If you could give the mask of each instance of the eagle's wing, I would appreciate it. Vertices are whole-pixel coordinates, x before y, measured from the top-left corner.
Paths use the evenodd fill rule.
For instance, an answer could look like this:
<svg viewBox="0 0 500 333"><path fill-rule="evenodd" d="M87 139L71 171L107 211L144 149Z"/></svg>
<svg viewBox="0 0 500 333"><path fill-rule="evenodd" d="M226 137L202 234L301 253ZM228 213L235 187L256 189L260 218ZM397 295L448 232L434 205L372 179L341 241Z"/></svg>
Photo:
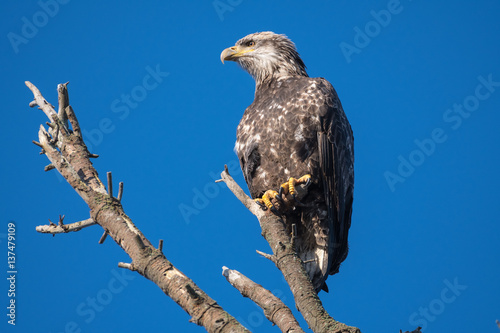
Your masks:
<svg viewBox="0 0 500 333"><path fill-rule="evenodd" d="M354 169L353 136L352 131L336 92L330 83L323 79L319 87L322 91L324 99L324 105L320 106L320 120L321 128L318 134L319 157L322 181L324 188L326 204L328 209L329 225L329 274L334 274L338 272L341 262L346 258L348 250L348 232L351 224L354 178Z"/></svg>

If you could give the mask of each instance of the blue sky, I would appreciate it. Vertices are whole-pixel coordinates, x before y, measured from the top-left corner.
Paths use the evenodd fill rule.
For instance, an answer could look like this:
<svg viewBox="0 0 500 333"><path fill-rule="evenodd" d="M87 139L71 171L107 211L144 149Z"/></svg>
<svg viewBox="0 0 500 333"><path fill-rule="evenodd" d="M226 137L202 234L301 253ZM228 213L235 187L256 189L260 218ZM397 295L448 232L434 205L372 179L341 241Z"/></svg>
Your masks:
<svg viewBox="0 0 500 333"><path fill-rule="evenodd" d="M1 5L1 85L4 118L0 135L2 146L0 253L4 253L3 274L7 278L7 234L9 220L16 225L16 327L7 324L8 280L1 282L1 332L203 332L202 328L188 322L189 316L149 281L134 273L117 268L118 261L128 262L128 256L110 239L98 246L102 231L97 226L75 233L53 237L36 233L34 228L65 213L67 223L88 218L88 207L55 171L43 172L48 161L30 141L37 139L38 126L46 121L42 112L27 107L33 97L23 81L31 80L51 103L57 104L56 85L70 80L69 97L92 152L102 156L94 162L104 181L107 170L113 172L113 180L125 182L123 201L126 212L153 243L164 240L164 251L170 260L253 332L276 332L258 308L229 285L220 273L222 265L237 270L273 291L294 310L292 295L276 267L256 254L255 250L270 251L254 218L223 185L212 182L227 163L240 184L244 184L233 149L236 127L246 107L253 101L254 81L233 63L220 64L220 52L248 33L267 30L287 34L296 44L311 76L325 76L336 88L355 133L355 195L349 255L337 275L329 278L330 293L319 295L328 311L338 320L360 327L363 332L392 332L424 326L426 332L498 332L494 319L500 319L500 277L499 173L500 45L498 41L500 4L493 0L457 3L450 1L313 1L261 2L232 0L196 2L139 2L125 1L88 2L43 0L5 3Z"/></svg>

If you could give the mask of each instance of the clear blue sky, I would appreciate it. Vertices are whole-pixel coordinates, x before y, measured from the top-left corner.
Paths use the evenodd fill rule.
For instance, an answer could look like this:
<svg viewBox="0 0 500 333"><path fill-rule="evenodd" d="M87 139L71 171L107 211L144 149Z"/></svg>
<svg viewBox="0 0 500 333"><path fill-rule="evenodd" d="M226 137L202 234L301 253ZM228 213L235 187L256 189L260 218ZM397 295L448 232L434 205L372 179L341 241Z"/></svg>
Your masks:
<svg viewBox="0 0 500 333"><path fill-rule="evenodd" d="M17 264L15 328L7 324L8 284L4 277L0 286L0 332L203 332L202 328L188 322L189 316L149 281L134 273L117 268L117 262L130 259L110 238L103 246L97 243L103 231L97 227L54 237L35 233L35 227L65 214L67 223L88 218L88 207L56 173L42 171L48 161L30 141L36 139L39 125L47 120L41 112L27 107L33 97L23 81L32 80L51 103L57 104L56 85L70 80L70 98L92 152L102 156L94 162L103 180L110 169L116 182L125 181L123 201L126 212L153 243L164 238L164 251L169 259L246 326L254 332L276 332L256 306L230 286L221 275L222 265L238 270L275 292L294 310L292 297L279 272L271 263L255 254L255 250L269 251L256 221L222 184L212 183L225 165L237 163L233 150L236 127L246 107L253 101L254 81L233 63L220 64L220 52L248 33L267 30L287 34L296 44L311 76L324 76L336 87L355 134L356 173L355 196L349 255L337 275L329 278L330 293L320 295L325 307L336 319L360 327L363 332L385 333L425 326L425 332L498 332L494 319L500 319L500 227L499 221L500 63L500 2L493 0L469 2L408 0L280 2L232 0L194 2L70 1L45 0L2 3L0 16L1 38L2 147L0 252L2 256L2 276L7 277L7 223L15 220ZM242 173L233 167L233 175L243 185Z"/></svg>

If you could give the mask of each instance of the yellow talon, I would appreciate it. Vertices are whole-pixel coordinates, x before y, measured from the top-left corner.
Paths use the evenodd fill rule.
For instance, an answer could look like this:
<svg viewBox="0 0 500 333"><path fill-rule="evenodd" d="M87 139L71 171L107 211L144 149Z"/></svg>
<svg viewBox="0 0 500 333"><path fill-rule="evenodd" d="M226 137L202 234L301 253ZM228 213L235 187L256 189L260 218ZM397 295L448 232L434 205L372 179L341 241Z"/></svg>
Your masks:
<svg viewBox="0 0 500 333"><path fill-rule="evenodd" d="M307 183L311 178L311 175L307 174L303 176L296 181L301 184L303 183Z"/></svg>
<svg viewBox="0 0 500 333"><path fill-rule="evenodd" d="M262 199L267 208L270 209L273 207L274 207L271 201L271 198L275 198L278 194L279 193L273 190L267 190L262 197Z"/></svg>
<svg viewBox="0 0 500 333"><path fill-rule="evenodd" d="M290 177L288 183L289 181L289 193L292 195L296 194L295 193L295 186L294 186L296 182L296 179L292 177Z"/></svg>
<svg viewBox="0 0 500 333"><path fill-rule="evenodd" d="M261 198L257 198L253 200L255 201L255 202L262 206L264 206L264 202Z"/></svg>
<svg viewBox="0 0 500 333"><path fill-rule="evenodd" d="M281 186L284 187L285 194L287 192L291 194L291 195L295 195L296 194L295 187L297 185L306 183L311 179L311 175L308 174L303 176L298 179L296 179L292 177L289 178L288 183L284 183L288 185L289 186Z"/></svg>
<svg viewBox="0 0 500 333"><path fill-rule="evenodd" d="M289 191L289 183L288 181L284 183L281 185L281 189L282 188L284 189L282 190L284 193L288 193Z"/></svg>
<svg viewBox="0 0 500 333"><path fill-rule="evenodd" d="M281 215L271 201L273 198L283 204L282 195L291 194L296 203L301 204L295 197L296 193L295 186L299 184L308 184L312 176L308 174L297 179L290 177L287 182L283 183L280 187L279 192L272 190L267 190L262 197L253 200L265 209L270 209L274 214Z"/></svg>
<svg viewBox="0 0 500 333"><path fill-rule="evenodd" d="M271 190L267 190L261 198L254 199L254 201L260 205L264 210L268 209L272 211L274 213L278 215L280 215L278 211L271 201L271 199L279 199L279 195L277 191Z"/></svg>

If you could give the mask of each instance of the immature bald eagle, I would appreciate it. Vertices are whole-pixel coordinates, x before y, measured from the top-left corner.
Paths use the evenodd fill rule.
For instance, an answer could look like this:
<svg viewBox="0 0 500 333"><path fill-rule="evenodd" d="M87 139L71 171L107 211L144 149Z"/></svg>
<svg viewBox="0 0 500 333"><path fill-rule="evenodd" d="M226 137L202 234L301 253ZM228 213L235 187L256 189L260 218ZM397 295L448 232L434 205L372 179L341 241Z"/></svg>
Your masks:
<svg viewBox="0 0 500 333"><path fill-rule="evenodd" d="M268 32L249 34L237 42L235 46L225 49L221 55L221 60L233 60L254 77L256 84L255 100L245 111L237 130L236 152L252 197L257 199L278 214L271 199L279 199L283 193L293 193L293 184L304 182L310 183L307 194L294 208L280 213L289 229L292 224L297 225L296 251L302 260L316 290L327 289L325 281L329 275L337 273L348 252L348 232L350 228L353 197L354 171L353 134L336 92L330 83L323 78L310 78L294 44L286 36ZM279 193L267 190L281 188Z"/></svg>

